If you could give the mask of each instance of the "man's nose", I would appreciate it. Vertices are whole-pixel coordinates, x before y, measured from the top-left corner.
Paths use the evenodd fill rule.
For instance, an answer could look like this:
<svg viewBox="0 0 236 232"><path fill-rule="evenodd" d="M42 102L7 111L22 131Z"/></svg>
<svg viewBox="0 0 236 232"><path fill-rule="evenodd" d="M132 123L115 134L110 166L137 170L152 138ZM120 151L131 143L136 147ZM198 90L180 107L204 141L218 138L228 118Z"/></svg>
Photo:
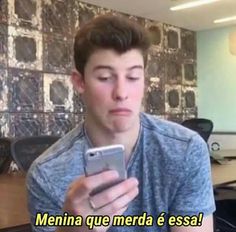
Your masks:
<svg viewBox="0 0 236 232"><path fill-rule="evenodd" d="M113 94L113 99L116 101L123 101L127 99L128 99L127 83L126 82L123 78L122 80L116 80L115 85L114 83Z"/></svg>

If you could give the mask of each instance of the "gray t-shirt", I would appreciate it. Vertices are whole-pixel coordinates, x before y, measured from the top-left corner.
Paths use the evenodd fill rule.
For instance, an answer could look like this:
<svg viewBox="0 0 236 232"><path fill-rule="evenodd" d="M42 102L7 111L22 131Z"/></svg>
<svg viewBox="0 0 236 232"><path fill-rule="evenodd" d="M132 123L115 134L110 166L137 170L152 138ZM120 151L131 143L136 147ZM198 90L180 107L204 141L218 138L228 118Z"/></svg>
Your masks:
<svg viewBox="0 0 236 232"><path fill-rule="evenodd" d="M124 213L125 216L132 215L143 215L144 211L148 215L152 215L154 220L153 226L139 227L114 226L109 229L109 232L140 231L169 231L167 215L190 215L188 216L201 214L208 215L214 212L215 208L211 179L209 155L207 146L203 139L196 133L175 123L159 119L158 118L144 113L140 113L140 128L139 137L127 166L128 177L135 176L139 181L139 194ZM59 215L63 213L62 208L67 189L71 182L80 176L84 174L84 162L83 155L90 146L89 140L86 135L83 122L70 132L49 149L34 162L29 171L27 177L27 186L29 195L28 202L32 225L35 223L35 216L37 212L44 213L51 215ZM167 213L164 225L159 228L156 224L156 219L163 212ZM39 226L33 227L33 231L55 231L54 227Z"/></svg>

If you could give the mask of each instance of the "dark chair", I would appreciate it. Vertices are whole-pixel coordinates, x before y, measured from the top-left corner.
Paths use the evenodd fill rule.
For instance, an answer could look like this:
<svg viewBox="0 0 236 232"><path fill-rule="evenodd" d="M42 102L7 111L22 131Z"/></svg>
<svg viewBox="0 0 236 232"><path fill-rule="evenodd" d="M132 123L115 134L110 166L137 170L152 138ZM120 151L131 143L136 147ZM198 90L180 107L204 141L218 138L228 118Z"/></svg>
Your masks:
<svg viewBox="0 0 236 232"><path fill-rule="evenodd" d="M227 187L227 183L225 186L223 185L219 187L216 187L216 191L217 191L215 195L216 205L216 210L214 213L214 224L215 230L213 231L220 232L236 232L236 188L234 185L228 186Z"/></svg>
<svg viewBox="0 0 236 232"><path fill-rule="evenodd" d="M186 127L199 133L202 138L207 142L210 135L211 135L213 128L213 122L211 120L202 118L192 118L194 119L189 119L182 122L181 124Z"/></svg>
<svg viewBox="0 0 236 232"><path fill-rule="evenodd" d="M60 138L59 136L51 136L43 135L41 136L25 137L19 138L13 141L11 145L11 153L13 158L17 165L22 171L27 172L29 168L33 161Z"/></svg>
<svg viewBox="0 0 236 232"><path fill-rule="evenodd" d="M10 165L11 159L12 161L10 146L11 148L11 140L7 138L0 138L0 173L6 172L8 169Z"/></svg>

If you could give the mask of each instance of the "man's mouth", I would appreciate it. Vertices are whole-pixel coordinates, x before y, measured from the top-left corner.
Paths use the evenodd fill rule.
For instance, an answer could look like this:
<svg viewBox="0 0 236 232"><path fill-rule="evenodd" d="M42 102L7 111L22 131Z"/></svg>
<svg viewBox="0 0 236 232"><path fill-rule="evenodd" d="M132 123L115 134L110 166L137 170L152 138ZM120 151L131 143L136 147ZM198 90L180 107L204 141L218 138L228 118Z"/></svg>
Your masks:
<svg viewBox="0 0 236 232"><path fill-rule="evenodd" d="M131 114L132 112L130 109L126 108L116 108L111 110L108 112L114 115L120 115L127 116Z"/></svg>

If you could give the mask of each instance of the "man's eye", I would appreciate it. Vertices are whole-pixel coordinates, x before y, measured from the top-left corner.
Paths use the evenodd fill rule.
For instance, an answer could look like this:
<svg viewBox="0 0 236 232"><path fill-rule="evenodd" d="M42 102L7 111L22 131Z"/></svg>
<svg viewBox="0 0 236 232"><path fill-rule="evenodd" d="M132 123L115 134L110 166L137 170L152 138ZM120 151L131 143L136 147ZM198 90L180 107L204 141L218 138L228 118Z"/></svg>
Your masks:
<svg viewBox="0 0 236 232"><path fill-rule="evenodd" d="M109 77L98 77L98 80L101 81L107 81L112 78Z"/></svg>
<svg viewBox="0 0 236 232"><path fill-rule="evenodd" d="M134 81L139 80L139 77L128 77L129 80Z"/></svg>

